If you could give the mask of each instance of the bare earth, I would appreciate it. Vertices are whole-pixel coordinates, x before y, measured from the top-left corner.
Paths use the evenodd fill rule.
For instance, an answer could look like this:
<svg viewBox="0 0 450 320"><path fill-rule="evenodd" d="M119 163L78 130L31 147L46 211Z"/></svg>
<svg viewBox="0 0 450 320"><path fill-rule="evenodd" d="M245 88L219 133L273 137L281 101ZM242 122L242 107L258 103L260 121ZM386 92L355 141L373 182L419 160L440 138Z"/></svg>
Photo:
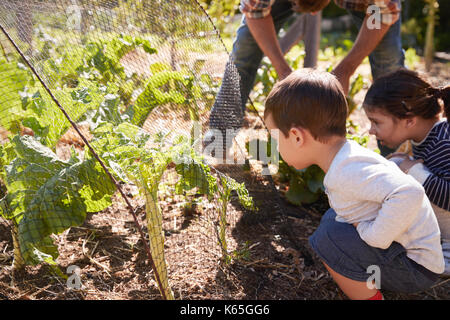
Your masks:
<svg viewBox="0 0 450 320"><path fill-rule="evenodd" d="M309 248L307 239L318 226L321 216L328 206L326 199L300 209L282 200L281 206L285 214L280 214L274 209L278 202L268 188L268 180L248 172L243 176L249 190L260 210L257 214L246 212L234 199L228 208L229 214L227 236L228 250L234 254L230 263L221 262L221 250L216 241L214 227L207 227L207 222L216 212L217 203L202 202L196 209L186 210L177 198L164 198L162 204L166 242L166 257L168 262L170 283L176 299L302 299L346 299L318 259ZM127 210L123 199L118 196L112 207L96 214L89 214L82 227L75 227L55 237L60 249L60 256L57 261L64 273L71 264L80 267L82 288L78 290L68 288L66 281L51 274L44 266L28 267L13 275L10 266L12 262L12 242L8 225L2 221L0 225L0 299L161 299L132 217ZM450 299L450 279L442 278L435 286L425 292L409 295L382 292L386 299ZM448 65L436 62L431 73L435 81L443 85L450 81L450 73ZM145 226L144 204L131 186L124 186L132 204L141 209L138 213L141 225ZM369 125L361 110L356 110L351 119L361 127L361 133L368 132ZM223 167L222 171L232 176L236 174L236 169ZM277 185L282 195L286 185ZM356 97L362 101L366 89Z"/></svg>

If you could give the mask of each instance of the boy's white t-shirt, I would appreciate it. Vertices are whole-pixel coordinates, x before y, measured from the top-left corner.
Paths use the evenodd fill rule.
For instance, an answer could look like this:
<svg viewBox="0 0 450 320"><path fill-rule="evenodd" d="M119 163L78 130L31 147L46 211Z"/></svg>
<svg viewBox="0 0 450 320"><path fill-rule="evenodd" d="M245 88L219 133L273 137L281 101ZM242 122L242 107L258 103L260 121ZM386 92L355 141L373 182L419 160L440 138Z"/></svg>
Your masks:
<svg viewBox="0 0 450 320"><path fill-rule="evenodd" d="M433 272L438 274L444 272L444 261L440 239L440 233L437 221L430 203L421 184L412 177L405 174L392 162L353 141L347 141L335 156L324 179L325 192L327 193L330 205L337 212L336 221L352 224L358 222L357 231L362 239L370 246L385 249L389 247L393 241L400 243L406 250L408 257Z"/></svg>

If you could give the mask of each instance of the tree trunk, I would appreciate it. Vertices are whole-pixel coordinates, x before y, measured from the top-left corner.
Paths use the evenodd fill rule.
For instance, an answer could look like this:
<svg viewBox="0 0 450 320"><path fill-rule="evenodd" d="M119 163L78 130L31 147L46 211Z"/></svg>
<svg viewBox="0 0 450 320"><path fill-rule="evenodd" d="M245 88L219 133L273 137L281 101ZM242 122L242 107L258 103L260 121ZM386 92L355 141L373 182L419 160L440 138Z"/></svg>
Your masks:
<svg viewBox="0 0 450 320"><path fill-rule="evenodd" d="M425 46L424 52L425 62L426 71L430 71L434 53L434 34L435 20L435 16L437 4L436 0L427 0L428 6L428 18L427 16L428 21L426 33Z"/></svg>

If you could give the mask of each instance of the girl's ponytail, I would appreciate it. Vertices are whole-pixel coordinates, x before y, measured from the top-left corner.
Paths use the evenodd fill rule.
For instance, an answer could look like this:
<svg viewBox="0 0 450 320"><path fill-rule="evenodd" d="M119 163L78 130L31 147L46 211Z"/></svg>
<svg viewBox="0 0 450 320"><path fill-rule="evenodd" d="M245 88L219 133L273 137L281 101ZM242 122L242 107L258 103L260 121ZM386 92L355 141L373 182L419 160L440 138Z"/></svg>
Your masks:
<svg viewBox="0 0 450 320"><path fill-rule="evenodd" d="M381 77L376 80L369 89L363 103L364 108L369 110L374 109L381 109L396 118L401 119L417 116L427 119L431 119L442 113L442 103L438 100L442 99L445 115L450 123L450 86L442 87L433 87L430 83L424 76L414 71L406 69L400 69L387 75Z"/></svg>

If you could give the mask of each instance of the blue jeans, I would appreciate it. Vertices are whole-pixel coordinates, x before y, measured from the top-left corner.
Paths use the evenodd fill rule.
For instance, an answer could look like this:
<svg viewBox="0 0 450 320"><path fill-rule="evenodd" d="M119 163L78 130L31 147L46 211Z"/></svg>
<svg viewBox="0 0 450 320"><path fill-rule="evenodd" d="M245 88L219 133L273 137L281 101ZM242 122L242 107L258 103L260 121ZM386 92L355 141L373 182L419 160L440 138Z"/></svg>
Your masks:
<svg viewBox="0 0 450 320"><path fill-rule="evenodd" d="M232 60L236 66L241 79L240 88L241 89L242 109L245 113L245 107L250 93L254 85L257 71L264 55L263 53L254 39L247 25L245 17L244 15L237 31L237 34L233 44L233 49L231 55ZM293 14L292 5L289 0L277 0L271 8L271 14L277 34L281 28Z"/></svg>
<svg viewBox="0 0 450 320"><path fill-rule="evenodd" d="M377 267L380 272L378 276L380 281L381 289L385 289L393 292L414 293L426 290L432 286L438 280L439 275L434 273L407 257L406 249L399 242L394 242L386 249L375 248L370 246L360 238L359 234L353 225L336 221L336 214L333 209L329 209L323 216L319 225L315 232L309 238L309 242L312 248L321 260L325 262L330 268L339 274L356 281L366 282L374 271L369 272L370 268Z"/></svg>
<svg viewBox="0 0 450 320"><path fill-rule="evenodd" d="M229 62L226 65L221 87L218 93L209 117L209 127L212 129L218 129L223 132L227 129L240 129L242 126L246 103L255 81L257 71L264 55L257 43L254 39L247 25L244 15L237 32ZM277 0L271 8L271 14L273 19L276 32L278 33L281 28L293 14L292 3L288 0ZM207 137L205 144L211 143Z"/></svg>
<svg viewBox="0 0 450 320"><path fill-rule="evenodd" d="M263 53L254 39L246 23L245 17L243 17L241 24L238 28L231 55L231 59L236 67L240 77L240 90L242 103L240 106L243 112L245 112L245 107L250 93L254 85L257 71L263 57ZM401 36L400 31L401 23L400 18L389 30L383 39L374 51L370 54L369 58L374 79L399 67L403 66L404 62L404 53L401 46ZM271 9L271 13L277 33L293 13L292 6L289 0L276 0ZM213 109L215 118L222 116L226 122L227 112L218 112L222 107L222 103L216 102L226 100L226 98L216 100ZM349 11L357 27L361 28L365 13L363 12ZM218 97L221 93L219 90Z"/></svg>

